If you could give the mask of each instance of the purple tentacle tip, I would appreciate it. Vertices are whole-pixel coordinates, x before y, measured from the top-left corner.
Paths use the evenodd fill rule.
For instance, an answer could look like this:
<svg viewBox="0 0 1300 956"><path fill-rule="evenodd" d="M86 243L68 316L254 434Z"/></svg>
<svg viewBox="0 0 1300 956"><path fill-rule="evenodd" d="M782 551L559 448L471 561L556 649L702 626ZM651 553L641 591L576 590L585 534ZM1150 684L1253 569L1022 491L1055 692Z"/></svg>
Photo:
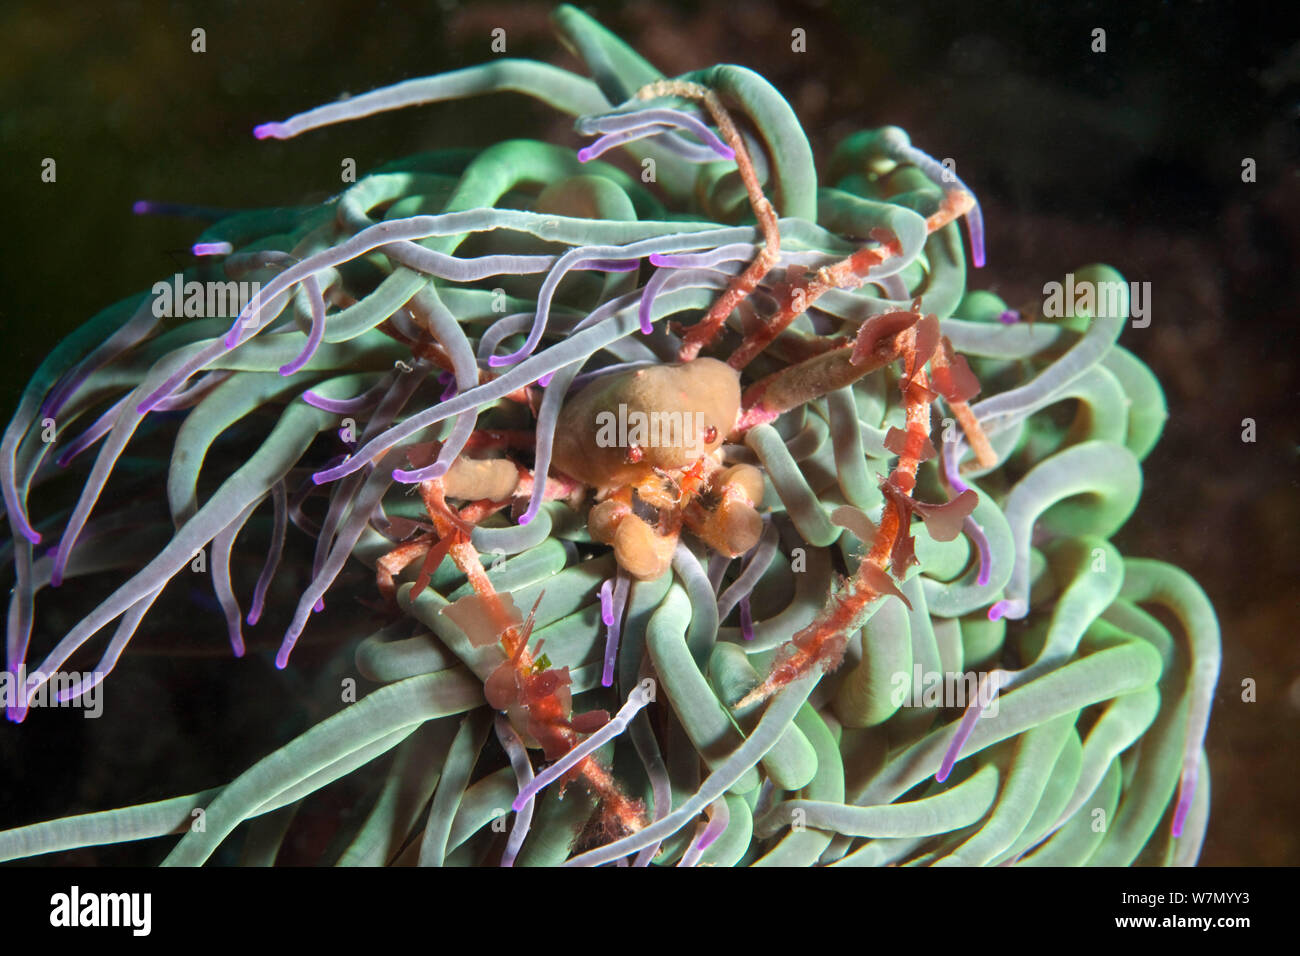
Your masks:
<svg viewBox="0 0 1300 956"><path fill-rule="evenodd" d="M5 709L6 716L8 720L14 723L23 723L25 720L29 711L27 696L23 694L19 703L9 704ZM15 673L12 670L0 673L7 673L11 675L11 681L14 681L14 686L23 686L16 679Z"/></svg>
<svg viewBox="0 0 1300 956"><path fill-rule="evenodd" d="M457 394L457 387L455 378L453 374L449 372L442 372L437 381L445 386L443 391L440 395L439 401L446 402Z"/></svg>
<svg viewBox="0 0 1300 956"><path fill-rule="evenodd" d="M603 624L608 627L614 623L614 616L612 591L614 583L614 579L610 578L605 580L599 590L599 596L601 608L601 616Z"/></svg>
<svg viewBox="0 0 1300 956"><path fill-rule="evenodd" d="M283 139L288 137L283 124L275 122L268 122L254 126L253 135L260 140L268 138Z"/></svg>
<svg viewBox="0 0 1300 956"><path fill-rule="evenodd" d="M984 228L981 208L977 200L965 217L968 235L970 240L972 261L975 268L982 268L985 264Z"/></svg>
<svg viewBox="0 0 1300 956"><path fill-rule="evenodd" d="M217 242L197 243L192 246L192 253L196 256L206 256L227 255L233 251L233 247L230 242Z"/></svg>
<svg viewBox="0 0 1300 956"><path fill-rule="evenodd" d="M404 484L416 484L423 481L441 478L450 469L451 463L447 462L436 461L432 464L415 470L394 469L392 473L394 480Z"/></svg>
<svg viewBox="0 0 1300 956"><path fill-rule="evenodd" d="M1189 815L1195 792L1198 774L1198 767L1192 766L1185 772L1179 788L1178 800L1175 811L1172 828L1172 836L1177 839L1182 836L1187 816Z"/></svg>
<svg viewBox="0 0 1300 956"><path fill-rule="evenodd" d="M996 670L986 676L980 683L976 698L969 703L963 715L957 731L945 752L935 779L939 784L945 782L957 760L961 749L970 737L980 716L998 695L1006 678L1005 672Z"/></svg>
<svg viewBox="0 0 1300 956"><path fill-rule="evenodd" d="M992 554L990 545L983 529L969 514L964 520L963 529L968 537L975 546L978 554L979 563L976 584L981 587L987 586L991 577Z"/></svg>
<svg viewBox="0 0 1300 956"><path fill-rule="evenodd" d="M321 485L334 481L348 473L344 470L351 456L348 457L339 465L334 466L312 474L311 479L314 485Z"/></svg>
<svg viewBox="0 0 1300 956"><path fill-rule="evenodd" d="M617 577L605 579L599 591L602 622L606 629L606 638L601 683L604 687L613 687L615 670L620 639L621 617L626 602L627 590L626 580L616 589Z"/></svg>
<svg viewBox="0 0 1300 956"><path fill-rule="evenodd" d="M1005 310L998 316L1000 323L1008 325L1015 324L1021 321L1021 316L1018 310Z"/></svg>
<svg viewBox="0 0 1300 956"><path fill-rule="evenodd" d="M553 371L552 373L548 373L542 376L538 380L538 385L544 388L548 386L553 378L555 373Z"/></svg>
<svg viewBox="0 0 1300 956"><path fill-rule="evenodd" d="M303 629L305 622L292 624L283 641L277 653L275 660L275 667L282 670L286 668L291 654ZM323 599L318 599L312 610L317 613L324 610Z"/></svg>
<svg viewBox="0 0 1300 956"><path fill-rule="evenodd" d="M993 605L989 610L987 616L990 621L996 621L1002 618L1006 613L1009 606L1009 602L1005 600L1000 600Z"/></svg>
<svg viewBox="0 0 1300 956"><path fill-rule="evenodd" d="M1173 823L1172 836L1179 839L1182 835L1186 817L1190 809L1190 803L1185 805L1180 801L1175 813L1175 817Z"/></svg>

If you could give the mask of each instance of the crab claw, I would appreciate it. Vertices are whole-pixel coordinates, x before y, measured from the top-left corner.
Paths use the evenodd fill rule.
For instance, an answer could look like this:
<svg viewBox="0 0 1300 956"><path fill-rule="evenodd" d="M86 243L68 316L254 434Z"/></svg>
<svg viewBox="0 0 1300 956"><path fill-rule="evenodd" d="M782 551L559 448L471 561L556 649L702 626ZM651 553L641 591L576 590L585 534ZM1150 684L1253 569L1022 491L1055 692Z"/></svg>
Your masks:
<svg viewBox="0 0 1300 956"><path fill-rule="evenodd" d="M677 536L662 536L657 534L651 526L634 514L626 514L619 523L614 533L612 543L618 564L639 580L652 580L658 578L668 570L676 547Z"/></svg>

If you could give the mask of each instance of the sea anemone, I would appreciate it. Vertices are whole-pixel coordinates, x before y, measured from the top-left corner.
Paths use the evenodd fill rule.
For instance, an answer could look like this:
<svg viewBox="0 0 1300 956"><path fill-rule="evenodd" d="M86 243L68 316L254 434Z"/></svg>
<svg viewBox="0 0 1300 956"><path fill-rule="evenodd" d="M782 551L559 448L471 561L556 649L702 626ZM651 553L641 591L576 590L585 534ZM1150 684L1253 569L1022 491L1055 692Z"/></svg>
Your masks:
<svg viewBox="0 0 1300 956"><path fill-rule="evenodd" d="M41 699L77 700L111 672L170 580L196 571L208 574L236 656L285 581L291 535L314 540L313 558L275 659L283 669L350 561L374 568L375 629L354 654L368 691L220 788L0 832L0 860L181 833L165 862L201 865L230 838L273 860L295 810L262 829L245 823L302 803L345 774L386 773L321 862L515 865L1191 864L1198 857L1210 806L1203 744L1219 663L1218 622L1202 590L1183 572L1159 561L1122 556L1109 541L1133 512L1166 412L1159 382L1117 339L1129 316L1127 283L1109 266L1087 266L1069 277L1062 315L1028 323L991 292L967 290L962 218L975 268L984 266L983 223L973 190L892 126L856 134L838 146L821 189L808 141L787 101L756 72L725 64L669 80L584 13L561 6L553 24L593 77L515 58L399 84L256 127L257 137L285 139L396 108L513 89L574 117L585 148L519 139L416 156L376 169L324 204L222 217L197 237L185 275L108 308L63 342L37 370L0 445L0 484L13 541L0 556L14 574L6 647L7 716L20 722ZM50 646L36 620L37 596L79 578L121 582ZM90 461L78 498L60 511L41 487ZM231 571L237 543L269 538L250 588ZM64 679L72 662L97 658L86 678Z"/></svg>

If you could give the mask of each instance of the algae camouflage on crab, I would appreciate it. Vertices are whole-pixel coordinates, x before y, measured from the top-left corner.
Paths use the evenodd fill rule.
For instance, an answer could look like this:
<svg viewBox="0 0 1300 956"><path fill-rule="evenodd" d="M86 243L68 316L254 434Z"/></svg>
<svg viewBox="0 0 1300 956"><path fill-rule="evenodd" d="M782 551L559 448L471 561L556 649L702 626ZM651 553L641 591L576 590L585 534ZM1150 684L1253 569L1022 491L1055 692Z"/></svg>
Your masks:
<svg viewBox="0 0 1300 956"><path fill-rule="evenodd" d="M243 213L215 221L197 237L187 283L249 283L250 298L178 324L160 317L161 288L117 302L73 334L39 367L0 446L12 592L6 651L10 720L41 721L40 703L86 695L110 672L169 581L201 560L238 656L301 539L315 549L275 663L290 668L297 638L329 617L323 601L347 566L372 568L376 623L351 660L366 692L219 788L0 831L0 860L140 839L166 843L168 864L202 864L228 841L271 861L303 808L341 777L369 774L376 783L320 861L339 864L580 865L1192 864L1197 859L1211 804L1203 743L1219 662L1217 619L1201 589L1177 567L1119 553L1109 540L1138 505L1142 460L1157 442L1166 413L1159 382L1118 340L1128 313L1125 282L1106 265L1078 269L1066 319L1018 324L994 294L967 288L964 219L973 267L983 267L983 225L973 191L891 126L850 136L829 159L823 186L795 112L760 74L725 64L669 79L585 14L560 6L553 25L592 76L514 58L377 90L256 128L259 138L291 139L377 112L511 90L573 117L585 147L510 138L477 152L449 148L380 167L320 206ZM109 583L65 633L50 633L42 607L75 579ZM76 500L60 500L55 476L80 475ZM232 440L250 448L238 458L209 452Z"/></svg>

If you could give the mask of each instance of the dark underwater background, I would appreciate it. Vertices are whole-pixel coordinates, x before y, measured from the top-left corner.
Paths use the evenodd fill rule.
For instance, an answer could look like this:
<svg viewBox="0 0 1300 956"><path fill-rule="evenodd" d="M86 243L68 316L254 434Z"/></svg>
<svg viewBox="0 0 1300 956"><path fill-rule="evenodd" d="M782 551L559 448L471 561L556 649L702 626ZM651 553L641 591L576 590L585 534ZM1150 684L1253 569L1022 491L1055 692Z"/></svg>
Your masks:
<svg viewBox="0 0 1300 956"><path fill-rule="evenodd" d="M1300 35L1280 4L1113 2L1055 3L638 1L584 6L668 75L727 61L758 69L793 103L824 170L834 144L859 128L899 124L931 155L951 157L984 206L989 265L967 279L1019 308L1041 301L1042 284L1095 260L1152 285L1152 324L1121 337L1161 378L1171 413L1161 443L1144 464L1145 490L1137 513L1114 540L1122 553L1170 560L1194 574L1214 602L1223 631L1223 668L1207 741L1214 788L1203 865L1300 864L1295 768L1300 761L1300 592L1296 324L1300 311ZM507 29L508 54L579 67L548 30L549 3L219 2L0 3L0 210L0 419L8 421L25 381L59 339L103 307L185 267L199 221L132 216L137 198L239 208L318 202L338 190L340 158L354 157L361 171L409 153L527 135L579 146L568 120L523 97L506 95L405 110L279 142L253 140L252 125L404 79L484 62L494 27ZM330 709L321 688L338 687L340 649L377 626L353 595L374 596L368 574L352 567L284 672L275 671L276 613L249 635L253 651L234 661L206 581L172 585L107 683L103 720L83 720L78 711L34 711L24 725L0 724L0 830L61 815L175 796L225 782ZM64 854L70 863L153 863L166 853L164 841ZM71 621L56 591L38 600L38 637L46 648ZM349 793L336 787L320 811L320 843L329 840L330 814L348 813ZM40 182L42 158L57 159L57 183ZM207 53L189 51L194 27L206 30ZM286 847L281 862L312 858L306 846ZM793 29L806 30L807 53L791 52ZM1106 53L1091 52L1093 29L1106 30ZM1256 160L1257 182L1242 182L1242 160ZM1257 442L1241 441L1244 418L1256 421ZM1256 701L1241 700L1244 680L1256 683Z"/></svg>

